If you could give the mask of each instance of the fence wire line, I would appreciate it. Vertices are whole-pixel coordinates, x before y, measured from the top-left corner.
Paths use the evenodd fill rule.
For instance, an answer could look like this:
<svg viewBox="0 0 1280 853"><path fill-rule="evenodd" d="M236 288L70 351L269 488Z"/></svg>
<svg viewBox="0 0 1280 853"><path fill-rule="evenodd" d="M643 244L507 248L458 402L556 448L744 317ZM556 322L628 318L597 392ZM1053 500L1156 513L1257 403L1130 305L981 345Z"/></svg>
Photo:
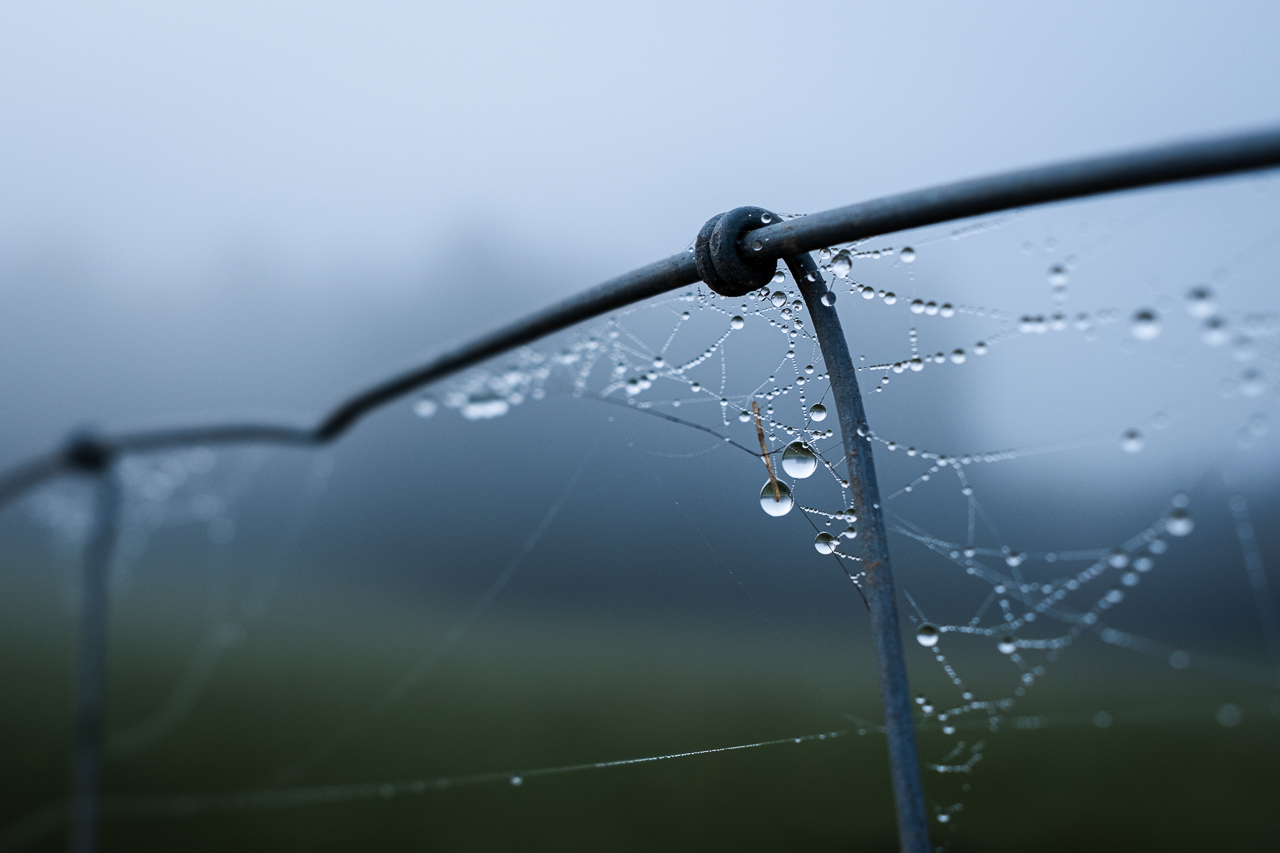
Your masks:
<svg viewBox="0 0 1280 853"><path fill-rule="evenodd" d="M74 434L62 448L29 460L0 476L0 507L31 488L63 473L94 475L104 495L114 494L116 463L122 456L196 445L259 444L318 446L335 441L366 415L423 386L588 319L705 279L714 291L736 297L758 287L761 272L767 281L778 259L784 260L799 284L815 324L825 360L834 367L833 390L845 399L837 405L851 480L866 486L854 495L858 511L874 528L861 544L876 543L864 556L886 721L901 846L904 853L925 853L929 844L894 593L869 446L859 425L865 421L856 375L838 317L824 295L825 285L809 251L913 228L1049 202L1280 166L1280 127L1264 131L1010 173L890 197L784 221L760 208L739 208L711 219L686 251L642 267L443 354L421 367L377 384L344 401L316 425L222 424L139 431L112 436L89 433ZM99 805L97 782L101 735L101 662L106 658L105 598L88 598L80 627L81 686L77 693L76 759L70 810L70 846L74 853L94 853ZM98 516L106 547L85 550L86 588L101 586L109 567L111 538L116 529L106 502Z"/></svg>
<svg viewBox="0 0 1280 853"><path fill-rule="evenodd" d="M1280 167L1280 127L1250 133L1184 143L1018 171L900 194L771 224L752 231L751 259L764 261L909 229L1047 203L1139 188ZM116 456L194 445L269 444L303 446L327 444L349 431L364 416L422 387L498 355L584 321L701 280L692 248L622 275L447 352L420 367L371 386L340 403L315 426L256 424L222 424L136 431L113 436L86 434L72 437L64 447L23 462L0 475L0 507L47 480L73 471L96 472Z"/></svg>

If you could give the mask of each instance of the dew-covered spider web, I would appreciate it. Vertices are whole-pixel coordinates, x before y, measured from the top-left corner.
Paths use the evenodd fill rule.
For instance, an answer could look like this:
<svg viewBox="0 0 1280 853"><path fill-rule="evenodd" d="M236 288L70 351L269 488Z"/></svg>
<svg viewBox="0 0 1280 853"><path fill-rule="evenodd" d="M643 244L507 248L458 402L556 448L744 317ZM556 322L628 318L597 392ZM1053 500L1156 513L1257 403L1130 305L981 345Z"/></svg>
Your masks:
<svg viewBox="0 0 1280 853"><path fill-rule="evenodd" d="M495 808L553 849L571 824L581 839L666 838L610 810L682 809L696 783L739 793L707 801L679 838L703 840L769 817L793 838L815 828L846 843L891 832L888 791L849 485L826 368L795 284L781 268L768 287L733 300L690 286L522 349L392 407L331 452L193 449L126 458L118 471L125 498L113 574L113 675L104 802L109 825L181 838L181 818L239 828L244 816L303 805L336 821L363 802L360 821L420 827L404 808L427 809L436 828L463 814L476 838L500 838L473 818ZM1280 455L1271 429L1280 393L1280 224L1276 177L1260 176L1022 211L825 249L818 256L857 364L900 597L934 844L942 849L1018 848L1016 826L1044 790L1063 809L1104 809L1091 789L1172 785L1152 757L1250 753L1274 743L1280 708L1280 622L1270 581ZM6 516L13 572L6 597L48 614L72 612L79 550L91 524L88 486L70 479L39 489ZM56 832L59 776L28 756L22 772L35 779L10 815L9 848L39 846ZM795 780L795 792L740 793L751 773ZM1233 771L1261 802L1277 793L1243 757ZM7 631L59 647L56 636L9 613ZM57 703L48 692L30 698L27 725ZM270 831L302 839L300 823L280 823Z"/></svg>

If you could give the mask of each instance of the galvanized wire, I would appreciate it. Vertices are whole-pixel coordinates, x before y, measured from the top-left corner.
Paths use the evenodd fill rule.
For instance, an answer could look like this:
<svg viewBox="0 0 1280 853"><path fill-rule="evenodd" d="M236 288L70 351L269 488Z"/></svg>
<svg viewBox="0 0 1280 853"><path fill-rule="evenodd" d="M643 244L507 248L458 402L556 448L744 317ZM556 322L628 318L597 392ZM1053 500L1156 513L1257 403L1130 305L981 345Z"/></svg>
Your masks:
<svg viewBox="0 0 1280 853"><path fill-rule="evenodd" d="M850 477L864 533L861 542L881 679L902 850L917 853L929 850L900 631L869 441L857 434L865 421L854 371L836 311L819 300L825 287L808 251L899 231L1032 205L1280 166L1280 130L1271 130L1026 170L888 197L780 222L752 222L749 242L742 238L748 209L741 208L707 223L696 247L620 276L444 354L420 367L362 390L337 406L315 425L226 424L143 431L109 436L77 434L60 449L19 464L0 477L0 506L53 477L72 472L97 477L100 496L94 535L86 546L73 767L70 847L76 853L92 853L96 846L97 782L101 751L106 649L106 585L114 546L118 492L113 466L120 456L185 446L238 444L321 445L338 439L366 415L422 387L575 324L707 278L713 289L742 290L759 270L786 259L806 299L832 377ZM724 240L707 242L716 223L735 222Z"/></svg>

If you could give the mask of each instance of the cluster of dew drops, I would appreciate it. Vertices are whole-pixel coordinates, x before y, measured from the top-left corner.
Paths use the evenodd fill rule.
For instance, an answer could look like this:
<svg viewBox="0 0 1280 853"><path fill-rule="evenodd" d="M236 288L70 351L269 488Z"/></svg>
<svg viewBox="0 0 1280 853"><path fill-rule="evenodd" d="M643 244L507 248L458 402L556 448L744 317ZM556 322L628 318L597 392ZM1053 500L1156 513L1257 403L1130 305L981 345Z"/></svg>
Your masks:
<svg viewBox="0 0 1280 853"><path fill-rule="evenodd" d="M824 456L820 443L832 439L835 431L820 426L828 417L825 385L805 388L830 378L800 354L808 346L811 361L821 363L820 353L803 317L804 304L780 269L768 287L747 295L740 305L699 288L645 304L643 310L673 310L677 318L665 341L645 340L628 320L640 306L620 312L550 354L529 347L514 353L506 369L476 372L451 387L443 403L473 421L501 416L526 399L541 399L556 371L567 371L574 395L586 392L598 365L606 365L608 380L598 395L618 395L635 408L654 409L717 403L721 425L728 434L733 416L750 431L745 443L767 442L759 456L778 456L779 477L772 471L758 493L761 509L772 518L786 516L797 504L791 488L825 468L848 498L848 485ZM920 618L915 640L930 651L964 701L955 707L940 709L922 695L916 701L922 716L954 736L958 719L983 713L992 732L998 729L1004 713L1045 673L1045 666L1027 661L1030 652L1044 652L1051 663L1086 630L1117 646L1133 642L1131 636L1104 625L1101 619L1154 567L1168 540L1189 535L1194 526L1181 495L1167 514L1119 547L1058 554L1025 554L1004 545L999 550L948 542L902 529L993 589L987 605L964 624L939 624ZM1087 314L1013 315L993 309L915 298L906 303L911 314L944 318L967 314L1001 320L1001 330L965 348L921 356L912 328L910 358L857 368L885 373L875 391L887 385L890 373L919 372L928 364L961 364L1006 339L1074 328L1091 340L1097 325L1120 319L1114 308ZM723 347L732 334L761 322L785 338L784 364L795 377L782 383L774 376L744 393L729 388ZM1018 671L1013 697L977 700L943 653L943 634L984 636ZM851 280L854 259L893 257L908 265L917 259L911 246L860 251L851 247L820 251L820 265L836 282L849 281L849 292L892 306L900 301L895 293ZM1186 312L1199 323L1202 343L1215 348L1232 340L1231 323L1218 312L1214 290L1201 284L1184 292ZM673 359L669 350L695 312L722 315L724 324L714 340L690 357ZM813 544L818 554L857 559L839 552L842 541L858 538L853 507L830 513L804 506L805 514L848 525L839 533L819 531ZM960 742L947 758L930 766L939 773L968 773L981 758L983 744ZM920 457L933 460L930 475L952 470L963 480L962 468L971 462L1016 459L1015 453L951 457L919 450ZM1162 319L1154 308L1138 308L1130 316L1129 337L1141 345L1161 336ZM1080 572L1029 582L1021 572L1028 559L1057 564L1082 559L1089 564ZM1065 616L1063 600L1118 571L1120 577L1078 612ZM1235 340L1240 362L1257 349L1251 344L1264 324L1247 318ZM1067 268L1056 264L1047 271L1053 300L1059 304L1066 299ZM1038 617L1064 621L1067 629L1053 637L1025 636ZM1128 453L1141 451L1145 440L1137 429L1124 431L1119 442ZM1256 395L1261 384L1258 372L1246 370L1238 385L1244 395ZM434 416L440 403L428 395L414 403L421 417ZM791 425L775 408L789 397L800 426ZM1189 665L1188 653L1173 649L1167 660L1176 669ZM706 374L716 358L722 362L718 381L708 381ZM959 805L938 809L937 820L947 823ZM997 617L983 626L983 615L993 600ZM825 305L835 304L835 289L821 297ZM870 438L895 449L896 443L871 434ZM862 573L848 573L856 584Z"/></svg>

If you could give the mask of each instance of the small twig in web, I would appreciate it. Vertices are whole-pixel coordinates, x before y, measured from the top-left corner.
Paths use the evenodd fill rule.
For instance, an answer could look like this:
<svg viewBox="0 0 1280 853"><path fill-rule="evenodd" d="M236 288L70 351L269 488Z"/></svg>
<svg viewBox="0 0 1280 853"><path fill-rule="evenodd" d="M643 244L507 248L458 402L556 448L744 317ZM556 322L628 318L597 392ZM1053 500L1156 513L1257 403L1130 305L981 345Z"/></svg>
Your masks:
<svg viewBox="0 0 1280 853"><path fill-rule="evenodd" d="M756 430L762 453L762 457L767 467L775 502L780 502L782 498L780 487L775 474L771 458L765 440L761 420L761 414L757 402L752 400L752 408L754 413Z"/></svg>

